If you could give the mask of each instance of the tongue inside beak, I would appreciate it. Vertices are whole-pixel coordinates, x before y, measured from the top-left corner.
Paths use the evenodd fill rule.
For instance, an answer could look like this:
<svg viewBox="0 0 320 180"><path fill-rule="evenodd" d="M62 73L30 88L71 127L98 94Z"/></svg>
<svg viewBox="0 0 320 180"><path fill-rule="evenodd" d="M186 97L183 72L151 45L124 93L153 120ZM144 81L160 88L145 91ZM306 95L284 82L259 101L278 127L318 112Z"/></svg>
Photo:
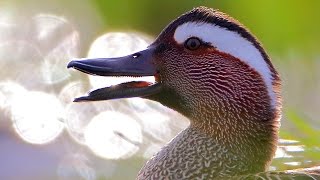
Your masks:
<svg viewBox="0 0 320 180"><path fill-rule="evenodd" d="M125 98L138 97L142 97L146 96L151 95L159 91L160 91L161 87L159 84L150 84L149 82L139 81L134 81L136 82L132 82L122 83L114 86L97 89L93 91L89 92L87 96L84 96L74 99L74 102L91 101L107 100L114 99Z"/></svg>
<svg viewBox="0 0 320 180"><path fill-rule="evenodd" d="M132 54L127 56L115 58L106 58L88 59L84 59L74 60L69 63L67 67L76 69L82 72L93 75L108 76L133 76L137 77L146 76L155 76L155 83L140 81L127 82L112 86L98 89L89 92L87 96L80 97L75 99L74 102L91 101L95 101L115 99L123 98L138 97L143 97L158 93L161 91L161 87L160 78L154 65L152 56L153 52L152 47L143 51Z"/></svg>

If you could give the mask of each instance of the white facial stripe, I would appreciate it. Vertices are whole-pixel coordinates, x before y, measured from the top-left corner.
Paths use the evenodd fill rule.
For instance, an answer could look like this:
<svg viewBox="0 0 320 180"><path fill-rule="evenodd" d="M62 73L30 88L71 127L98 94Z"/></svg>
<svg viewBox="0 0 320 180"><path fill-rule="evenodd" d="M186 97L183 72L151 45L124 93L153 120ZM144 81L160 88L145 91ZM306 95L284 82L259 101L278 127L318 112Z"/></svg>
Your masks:
<svg viewBox="0 0 320 180"><path fill-rule="evenodd" d="M205 23L189 22L181 25L176 29L174 36L175 40L180 44L183 44L188 38L193 37L198 37L203 41L209 43L220 51L227 53L243 61L256 70L261 75L265 82L268 89L268 92L271 99L271 104L274 108L276 104L276 96L273 90L272 81L272 77L271 72L261 53L259 51L251 42L244 38L239 34L216 25Z"/></svg>

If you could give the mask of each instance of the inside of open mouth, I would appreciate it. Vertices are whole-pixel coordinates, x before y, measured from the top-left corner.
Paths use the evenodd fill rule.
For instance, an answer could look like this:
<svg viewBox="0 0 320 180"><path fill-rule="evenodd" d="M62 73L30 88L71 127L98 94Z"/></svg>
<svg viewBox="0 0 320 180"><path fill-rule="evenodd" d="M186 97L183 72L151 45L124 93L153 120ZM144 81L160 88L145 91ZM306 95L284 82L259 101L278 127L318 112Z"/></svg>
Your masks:
<svg viewBox="0 0 320 180"><path fill-rule="evenodd" d="M104 78L110 80L105 82L107 83L103 86L105 87L98 88L89 92L86 96L79 97L74 100L75 102L92 101L97 101L115 99L123 98L138 97L143 97L152 94L160 89L160 79L157 73L155 76L139 77L98 77L100 78Z"/></svg>

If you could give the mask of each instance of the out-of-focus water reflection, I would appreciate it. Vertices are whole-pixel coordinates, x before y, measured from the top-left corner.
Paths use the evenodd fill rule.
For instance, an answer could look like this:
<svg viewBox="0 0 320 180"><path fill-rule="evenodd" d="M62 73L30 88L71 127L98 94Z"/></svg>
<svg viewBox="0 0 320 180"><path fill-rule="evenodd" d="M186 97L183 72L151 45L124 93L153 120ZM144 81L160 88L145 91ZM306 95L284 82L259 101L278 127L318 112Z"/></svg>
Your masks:
<svg viewBox="0 0 320 180"><path fill-rule="evenodd" d="M91 45L88 55L89 58L104 57L117 57L127 55L144 49L150 44L151 40L147 37L140 34L134 33L111 32L103 35L97 38ZM154 76L148 77L135 78L129 77L119 77L115 78L113 77L109 77L89 76L90 83L93 88L99 88L107 86L118 84L121 82L126 82L139 79L139 80L144 81L154 82Z"/></svg>
<svg viewBox="0 0 320 180"><path fill-rule="evenodd" d="M23 138L26 141L30 143L40 144L47 143L56 138L63 130L64 110L62 105L56 96L48 94L43 92L35 91L27 91L27 92L19 94L15 96L11 103L11 118L14 127L19 136Z"/></svg>
<svg viewBox="0 0 320 180"><path fill-rule="evenodd" d="M26 93L27 91L23 86L19 85L19 84L12 81L6 81L4 82L0 82L0 93L2 96L0 106L1 109L4 110L8 111L11 108L13 99L22 94Z"/></svg>
<svg viewBox="0 0 320 180"><path fill-rule="evenodd" d="M300 167L302 165L305 167L309 167L313 165L313 161L309 159L307 159L302 155L305 153L306 149L305 150L305 145L301 144L299 141L291 140L280 139L279 142L277 150L274 158L272 164L269 169L271 170L284 169L292 169Z"/></svg>
<svg viewBox="0 0 320 180"><path fill-rule="evenodd" d="M79 34L67 19L53 15L43 14L38 14L27 20L25 18L14 21L5 20L0 23L0 68L4 71L0 71L0 105L1 119L9 120L16 133L24 142L34 144L49 144L53 142L66 130L75 143L88 148L97 158L110 159L127 159L136 154L142 158L148 158L182 129L186 127L189 123L183 118L177 121L182 116L173 111L163 107L157 103L142 99L136 98L113 101L82 103L72 103L73 98L84 94L91 89L113 85L125 81L143 80L153 82L155 77L131 78L116 78L89 76L65 69L67 64L73 57L78 57L79 45ZM110 32L99 37L91 44L87 57L114 57L129 54L143 49L151 42L149 38L141 34L132 33ZM95 171L101 167L90 167L92 157L83 151L64 157L58 167L57 171L59 178L66 179L78 177L85 179L95 179L102 173ZM103 170L106 178L116 172L116 164L112 164L113 170Z"/></svg>
<svg viewBox="0 0 320 180"><path fill-rule="evenodd" d="M6 113L11 120L18 135L27 142L39 144L47 143L56 138L63 131L64 112L64 108L58 98L53 94L54 90L53 84L66 80L70 75L65 66L71 57L77 56L79 41L78 33L68 21L55 15L40 14L28 19L20 19L17 17L11 21L7 20L1 23L0 30L2 34L0 45L0 67L2 70L0 73L0 87L1 95L4 97L1 104L2 111ZM22 23L17 23L23 20L27 20Z"/></svg>
<svg viewBox="0 0 320 180"><path fill-rule="evenodd" d="M98 155L110 159L128 158L134 154L139 150L139 146L142 142L142 134L140 125L134 119L129 116L119 112L106 111L100 113L94 117L87 127L85 131L85 138L86 144Z"/></svg>
<svg viewBox="0 0 320 180"><path fill-rule="evenodd" d="M43 59L41 63L41 73L44 83L48 84L52 84L60 82L68 78L69 77L69 73L65 67L65 65L69 60L71 58L77 55L79 50L79 37L78 33L70 23L66 19L52 15L40 14L33 18L35 28L37 43L41 48L41 53L45 52L43 55Z"/></svg>
<svg viewBox="0 0 320 180"><path fill-rule="evenodd" d="M29 42L22 40L9 40L7 41L3 41L0 45L0 67L3 69L0 73L0 81L4 82L8 80L16 82L23 86L27 88L43 88L43 81L41 77L40 69L39 64L42 60L42 54L40 51L40 49L33 44Z"/></svg>
<svg viewBox="0 0 320 180"><path fill-rule="evenodd" d="M47 85L57 83L67 79L70 75L65 66L70 58L77 56L79 41L78 33L68 21L60 17L52 15L40 14L26 20L26 22L18 24L18 19L9 25L0 26L0 30L3 36L1 36L0 49L0 67L5 67L0 73L0 80L13 80L26 87L32 89L43 89L47 88Z"/></svg>
<svg viewBox="0 0 320 180"><path fill-rule="evenodd" d="M78 179L95 180L98 178L97 177L95 169L90 166L90 161L85 155L80 153L76 153L76 154L67 155L60 163L58 167L57 172L61 180L62 179L67 179L65 180L74 179Z"/></svg>

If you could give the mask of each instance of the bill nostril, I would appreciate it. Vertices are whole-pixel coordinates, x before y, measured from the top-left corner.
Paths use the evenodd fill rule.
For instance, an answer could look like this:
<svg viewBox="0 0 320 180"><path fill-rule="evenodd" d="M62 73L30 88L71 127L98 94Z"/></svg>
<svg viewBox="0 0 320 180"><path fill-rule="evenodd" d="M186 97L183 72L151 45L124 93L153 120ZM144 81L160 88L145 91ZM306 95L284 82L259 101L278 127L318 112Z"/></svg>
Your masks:
<svg viewBox="0 0 320 180"><path fill-rule="evenodd" d="M141 53L135 53L131 56L135 59L141 56Z"/></svg>

